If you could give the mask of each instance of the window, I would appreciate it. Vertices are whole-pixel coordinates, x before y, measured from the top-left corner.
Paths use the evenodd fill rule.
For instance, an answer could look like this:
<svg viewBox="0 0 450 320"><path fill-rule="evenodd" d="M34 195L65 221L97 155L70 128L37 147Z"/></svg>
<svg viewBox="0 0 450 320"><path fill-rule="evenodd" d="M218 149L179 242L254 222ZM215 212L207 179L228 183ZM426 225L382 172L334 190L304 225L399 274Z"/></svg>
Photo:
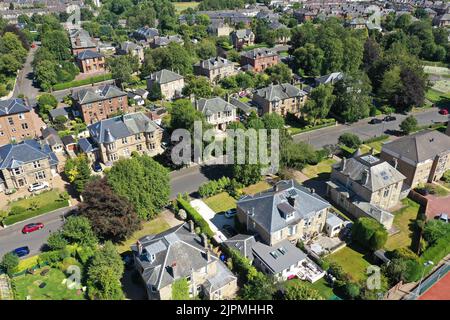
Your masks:
<svg viewBox="0 0 450 320"><path fill-rule="evenodd" d="M10 125L14 125L14 122L12 117L8 117L8 122Z"/></svg>
<svg viewBox="0 0 450 320"><path fill-rule="evenodd" d="M24 120L25 118L25 114L24 113L20 113L18 116L18 117L20 120Z"/></svg>
<svg viewBox="0 0 450 320"><path fill-rule="evenodd" d="M388 197L389 193L389 189L385 189L384 193L384 197Z"/></svg>
<svg viewBox="0 0 450 320"><path fill-rule="evenodd" d="M141 140L141 135L140 134L136 134L135 137L136 140Z"/></svg>
<svg viewBox="0 0 450 320"><path fill-rule="evenodd" d="M127 138L125 137L126 138L122 138L122 144L127 144Z"/></svg>
<svg viewBox="0 0 450 320"><path fill-rule="evenodd" d="M21 125L23 127L21 128L25 130L29 128L27 123L24 123Z"/></svg>
<svg viewBox="0 0 450 320"><path fill-rule="evenodd" d="M40 162L38 161L34 161L33 163L33 167L36 168L40 168L41 166Z"/></svg>
<svg viewBox="0 0 450 320"><path fill-rule="evenodd" d="M155 143L150 143L149 146L150 151L151 150L155 149Z"/></svg>
<svg viewBox="0 0 450 320"><path fill-rule="evenodd" d="M3 136L4 134L4 132L2 131L0 131L0 136Z"/></svg>
<svg viewBox="0 0 450 320"><path fill-rule="evenodd" d="M19 175L23 173L23 171L22 167L17 167L19 168L14 168L13 171L14 175Z"/></svg>
<svg viewBox="0 0 450 320"><path fill-rule="evenodd" d="M293 226L289 226L288 229L288 234L291 236L296 234L297 230L297 225L291 225Z"/></svg>
<svg viewBox="0 0 450 320"><path fill-rule="evenodd" d="M43 171L38 171L40 172L36 172L35 175L36 180L40 180L45 179L46 175L45 177L45 172Z"/></svg>
<svg viewBox="0 0 450 320"><path fill-rule="evenodd" d="M152 132L148 134L149 138L152 139L154 138L154 132Z"/></svg>
<svg viewBox="0 0 450 320"><path fill-rule="evenodd" d="M143 145L139 144L136 146L137 150L138 151L142 151L142 146Z"/></svg>

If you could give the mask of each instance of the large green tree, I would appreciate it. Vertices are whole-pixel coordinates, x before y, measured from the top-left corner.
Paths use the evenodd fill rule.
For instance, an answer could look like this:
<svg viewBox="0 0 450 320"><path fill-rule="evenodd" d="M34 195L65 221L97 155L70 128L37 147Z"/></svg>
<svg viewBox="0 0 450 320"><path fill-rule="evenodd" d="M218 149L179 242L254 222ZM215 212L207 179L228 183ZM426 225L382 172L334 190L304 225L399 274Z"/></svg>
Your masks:
<svg viewBox="0 0 450 320"><path fill-rule="evenodd" d="M321 84L312 90L309 95L308 99L302 111L312 120L314 126L318 118L319 119L326 118L334 102L335 98L333 94L333 87L328 84Z"/></svg>

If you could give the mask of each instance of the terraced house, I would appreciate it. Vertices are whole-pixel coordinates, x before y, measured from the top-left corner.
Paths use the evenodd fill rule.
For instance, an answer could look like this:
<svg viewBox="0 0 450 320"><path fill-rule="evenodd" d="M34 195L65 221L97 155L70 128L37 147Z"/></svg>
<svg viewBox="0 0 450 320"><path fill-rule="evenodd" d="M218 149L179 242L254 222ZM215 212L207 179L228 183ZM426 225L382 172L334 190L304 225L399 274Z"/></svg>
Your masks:
<svg viewBox="0 0 450 320"><path fill-rule="evenodd" d="M77 112L78 111L85 123L90 124L106 119L113 115L115 115L120 112L126 113L128 109L128 103L127 94L115 86L113 85L105 85L93 88L82 89L73 93L72 95L73 105Z"/></svg>
<svg viewBox="0 0 450 320"><path fill-rule="evenodd" d="M207 77L212 83L218 83L221 79L237 74L234 63L224 58L220 57L215 57L201 61L194 65L194 70L195 74Z"/></svg>
<svg viewBox="0 0 450 320"><path fill-rule="evenodd" d="M307 93L304 91L288 83L283 84L272 85L255 91L252 99L255 104L259 106L260 114L271 113L276 113L282 116L286 116L289 113L299 116L301 115L301 110L305 103L307 98Z"/></svg>
<svg viewBox="0 0 450 320"><path fill-rule="evenodd" d="M11 99L0 101L0 145L6 144L15 141L20 141L37 136L38 132L34 126L32 108L26 105L22 99Z"/></svg>
<svg viewBox="0 0 450 320"><path fill-rule="evenodd" d="M19 189L26 188L32 183L46 181L51 185L52 180L58 171L58 160L56 156L52 151L49 145L38 140L30 139L16 144L8 144L0 147L0 191L4 191L10 189Z"/></svg>
<svg viewBox="0 0 450 320"><path fill-rule="evenodd" d="M131 247L133 254L136 268L145 284L148 298L152 300L172 300L172 290L174 282L185 279L188 283L190 297L200 297L210 300L232 299L237 291L237 279L220 259L210 249L205 235L199 236L195 233L194 224L190 221L156 235L149 235L138 240L136 244Z"/></svg>
<svg viewBox="0 0 450 320"><path fill-rule="evenodd" d="M86 153L88 153L88 157L107 164L118 160L121 158L126 158L130 157L132 152L153 156L162 152L161 144L162 136L162 129L146 116L142 113L138 112L114 117L109 119L103 120L92 125L88 126L91 139L80 139L79 144Z"/></svg>

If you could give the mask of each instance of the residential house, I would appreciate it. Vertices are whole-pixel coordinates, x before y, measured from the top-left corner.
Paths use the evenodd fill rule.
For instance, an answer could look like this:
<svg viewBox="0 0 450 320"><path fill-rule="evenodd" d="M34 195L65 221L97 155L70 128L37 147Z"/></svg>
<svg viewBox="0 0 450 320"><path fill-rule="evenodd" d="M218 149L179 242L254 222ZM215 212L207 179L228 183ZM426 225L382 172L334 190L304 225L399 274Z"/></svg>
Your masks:
<svg viewBox="0 0 450 320"><path fill-rule="evenodd" d="M275 40L275 43L279 44L283 44L286 45L290 40L290 32L289 28L285 25L281 23L277 20L273 20L275 21L271 21L268 25L268 28L272 30L285 30L285 32L281 33L280 31L278 36Z"/></svg>
<svg viewBox="0 0 450 320"><path fill-rule="evenodd" d="M49 111L49 117L52 122L54 122L55 121L57 117L63 117L67 119L68 121L69 117L69 113L71 112L71 108L67 106L63 107L60 107L53 109Z"/></svg>
<svg viewBox="0 0 450 320"><path fill-rule="evenodd" d="M236 50L241 50L243 47L248 46L254 45L255 39L255 35L252 31L251 29L241 29L235 31L230 34L230 39L233 46Z"/></svg>
<svg viewBox="0 0 450 320"><path fill-rule="evenodd" d="M33 119L34 116L32 111L32 107L26 105L23 99L10 99L6 100L0 100L0 146L14 141L19 141L37 136L39 133L35 127Z"/></svg>
<svg viewBox="0 0 450 320"><path fill-rule="evenodd" d="M319 86L321 84L330 84L334 85L335 83L343 78L343 73L341 72L335 72L333 73L319 77L314 79L315 81L315 86Z"/></svg>
<svg viewBox="0 0 450 320"><path fill-rule="evenodd" d="M185 223L158 234L146 236L140 239L131 248L134 257L135 267L144 282L149 300L170 300L172 296L172 287L175 281L185 278L188 282L190 296L195 297L199 296L209 300L217 300L232 299L237 293L237 279L220 259L210 249L205 235L199 236L195 233L194 225L192 221Z"/></svg>
<svg viewBox="0 0 450 320"><path fill-rule="evenodd" d="M403 137L389 143L383 145L381 153L381 159L396 165L397 169L406 177L405 183L409 186L413 188L419 184L436 181L440 179L445 171L450 169L450 136L435 130L425 130L420 132Z"/></svg>
<svg viewBox="0 0 450 320"><path fill-rule="evenodd" d="M66 135L61 138L62 142L63 142L64 148L69 155L70 156L74 156L76 151L77 151L77 143L73 136L71 135Z"/></svg>
<svg viewBox="0 0 450 320"><path fill-rule="evenodd" d="M161 143L163 133L161 128L146 116L142 113L138 112L136 113L126 114L103 120L102 120L87 127L93 142L92 149L98 148L97 160L107 164L114 162L122 158L129 158L133 152L153 156L162 152ZM89 148L86 144L83 148L87 149Z"/></svg>
<svg viewBox="0 0 450 320"><path fill-rule="evenodd" d="M182 45L185 43L180 35L171 35L169 36L163 36L159 37L159 36L154 38L152 45L153 48L157 48L169 46L168 45L173 42Z"/></svg>
<svg viewBox="0 0 450 320"><path fill-rule="evenodd" d="M213 83L217 83L223 78L235 75L237 72L235 68L235 64L227 59L220 57L215 57L209 59L203 60L194 65L194 73L197 75L205 76Z"/></svg>
<svg viewBox="0 0 450 320"><path fill-rule="evenodd" d="M332 205L316 194L314 190L303 187L293 180L284 180L279 182L271 189L252 196L248 195L241 198L237 203L237 216L240 223L244 225L248 233L256 234L260 237L262 242L268 246L272 246L286 239L293 242L300 240L305 241L322 232L325 226L328 212Z"/></svg>
<svg viewBox="0 0 450 320"><path fill-rule="evenodd" d="M0 191L26 188L30 185L36 182L41 182L45 181L51 185L53 178L58 172L58 160L55 154L48 145L41 141L32 139L25 140L16 144L7 144L0 147Z"/></svg>
<svg viewBox="0 0 450 320"><path fill-rule="evenodd" d="M56 153L60 153L64 151L64 145L56 130L52 127L48 127L42 130L42 140L44 140L46 144L48 144L53 152L56 154Z"/></svg>
<svg viewBox="0 0 450 320"><path fill-rule="evenodd" d="M408 190L403 190L403 183L405 176L387 162L379 159L370 153L361 155L357 153L356 155L349 159L344 158L340 163L333 165L330 181L327 182L327 193L331 200L341 207L356 217L367 216L375 219L386 227L387 230L391 229L393 221L393 216L388 210L399 204L400 200L408 194Z"/></svg>
<svg viewBox="0 0 450 320"><path fill-rule="evenodd" d="M103 72L106 70L105 59L104 55L98 52L89 50L84 50L86 51L81 51L74 57L81 72L86 74Z"/></svg>
<svg viewBox="0 0 450 320"><path fill-rule="evenodd" d="M184 77L174 72L165 69L154 73L147 77L147 90L152 93L153 86L156 85L160 87L161 94L164 99L171 100L182 96L182 91L185 85Z"/></svg>
<svg viewBox="0 0 450 320"><path fill-rule="evenodd" d="M153 43L154 39L159 36L159 32L158 29L154 28L151 28L147 26L137 29L133 34L134 38L138 40L143 40L147 42L148 43Z"/></svg>
<svg viewBox="0 0 450 320"><path fill-rule="evenodd" d="M307 97L307 93L304 91L288 83L283 84L271 85L267 87L256 90L253 95L253 103L259 106L261 114L270 113L276 113L280 115L285 116L289 113L299 117L301 113L301 109L305 104Z"/></svg>
<svg viewBox="0 0 450 320"><path fill-rule="evenodd" d="M438 16L437 15L433 21L435 26L442 27L449 27L450 25L450 13L445 13L445 14Z"/></svg>
<svg viewBox="0 0 450 320"><path fill-rule="evenodd" d="M234 28L230 27L227 23L220 22L222 21L214 21L216 22L212 22L208 27L208 32L211 36L218 37L226 36L227 37L229 36L233 29Z"/></svg>
<svg viewBox="0 0 450 320"><path fill-rule="evenodd" d="M264 48L258 48L242 53L240 57L240 63L243 69L247 70L251 70L257 73L262 72L266 69L279 63L280 62L280 58L278 54L270 49Z"/></svg>
<svg viewBox="0 0 450 320"><path fill-rule="evenodd" d="M144 48L141 46L133 42L129 41L125 41L121 43L121 44L119 52L122 54L130 54L130 55L138 57L139 62L142 63L144 60Z"/></svg>
<svg viewBox="0 0 450 320"><path fill-rule="evenodd" d="M103 85L95 88L86 88L72 93L73 107L80 113L83 120L88 125L107 118L120 112L127 112L128 106L127 94L115 86L113 85Z"/></svg>
<svg viewBox="0 0 450 320"><path fill-rule="evenodd" d="M83 29L72 29L70 30L69 31L69 36L71 44L72 55L76 55L82 52L87 50L92 51L97 51L97 44L94 40L90 35L89 32Z"/></svg>
<svg viewBox="0 0 450 320"><path fill-rule="evenodd" d="M214 126L215 130L226 130L227 125L232 122L236 121L236 108L235 106L219 97L215 97L210 99L205 99L203 98L196 101L196 109L204 114L208 123Z"/></svg>

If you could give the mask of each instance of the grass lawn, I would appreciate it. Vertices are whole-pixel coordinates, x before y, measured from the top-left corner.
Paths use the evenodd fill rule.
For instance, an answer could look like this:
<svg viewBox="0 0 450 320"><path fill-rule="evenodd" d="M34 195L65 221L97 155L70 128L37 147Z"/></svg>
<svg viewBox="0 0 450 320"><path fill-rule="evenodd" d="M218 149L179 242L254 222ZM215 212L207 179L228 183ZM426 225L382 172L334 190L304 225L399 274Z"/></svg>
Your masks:
<svg viewBox="0 0 450 320"><path fill-rule="evenodd" d="M371 148L374 148L375 152L376 153L380 153L382 148L383 144L389 140L389 138L385 138L385 139L368 143L363 144L363 146L367 146L369 148L369 152Z"/></svg>
<svg viewBox="0 0 450 320"><path fill-rule="evenodd" d="M434 190L434 195L440 197L446 197L449 193L446 189L439 185L434 183L433 184L429 183L425 185L429 188L429 190Z"/></svg>
<svg viewBox="0 0 450 320"><path fill-rule="evenodd" d="M244 188L241 190L246 194L253 195L260 192L265 191L271 188L271 186L265 181L261 181L257 183Z"/></svg>
<svg viewBox="0 0 450 320"><path fill-rule="evenodd" d="M332 165L337 161L333 159L326 159L315 165L307 165L301 172L310 178L315 178L322 174L330 174L332 170Z"/></svg>
<svg viewBox="0 0 450 320"><path fill-rule="evenodd" d="M120 254L130 250L130 245L134 244L138 239L144 236L151 234L157 234L166 230L170 228L170 225L161 217L157 217L152 220L144 222L142 224L142 229L137 231L128 239L123 243L121 245L117 245L117 249Z"/></svg>
<svg viewBox="0 0 450 320"><path fill-rule="evenodd" d="M22 259L19 261L18 272L19 273L35 266L38 264L37 261L39 257L40 256L36 255L31 257L23 259Z"/></svg>
<svg viewBox="0 0 450 320"><path fill-rule="evenodd" d="M398 248L407 247L409 248L411 245L414 233L414 229L413 224L417 217L419 211L420 205L410 199L406 199L402 200L404 207L397 211L393 212L394 216L394 225L401 231L396 234L389 237L385 245L385 248L390 251Z"/></svg>
<svg viewBox="0 0 450 320"><path fill-rule="evenodd" d="M13 207L18 207L22 208L22 212L17 214L6 217L3 222L4 224L9 225L21 221L64 207L68 206L68 200L61 200L59 196L60 192L57 190L50 190L28 198L15 201L9 203L6 211L8 211Z"/></svg>
<svg viewBox="0 0 450 320"><path fill-rule="evenodd" d="M229 209L236 208L236 200L232 197L226 192L223 192L203 200L211 209L217 213L228 211Z"/></svg>
<svg viewBox="0 0 450 320"><path fill-rule="evenodd" d="M175 8L177 14L181 13L184 10L191 8L195 9L200 3L201 2L173 2L173 4Z"/></svg>
<svg viewBox="0 0 450 320"><path fill-rule="evenodd" d="M84 300L85 298L84 293L77 294L77 289L72 290L68 289L66 285L62 284L62 281L67 278L65 274L58 269L53 268L44 276L39 275L41 271L49 267L44 267L46 268L38 269L34 275L28 274L13 278L13 281L16 288L16 300L26 300L28 295L33 300ZM41 288L38 286L42 283L46 283L45 287Z"/></svg>
<svg viewBox="0 0 450 320"><path fill-rule="evenodd" d="M434 103L439 107L446 107L450 106L450 93L443 93L439 91L433 89L429 89L426 93L425 95L426 99L427 99L433 103Z"/></svg>
<svg viewBox="0 0 450 320"><path fill-rule="evenodd" d="M366 278L366 269L370 264L364 256L367 254L367 251L353 243L326 257L330 262L334 262L338 264L343 268L344 272L348 273L352 277L354 281L358 281L362 280Z"/></svg>

